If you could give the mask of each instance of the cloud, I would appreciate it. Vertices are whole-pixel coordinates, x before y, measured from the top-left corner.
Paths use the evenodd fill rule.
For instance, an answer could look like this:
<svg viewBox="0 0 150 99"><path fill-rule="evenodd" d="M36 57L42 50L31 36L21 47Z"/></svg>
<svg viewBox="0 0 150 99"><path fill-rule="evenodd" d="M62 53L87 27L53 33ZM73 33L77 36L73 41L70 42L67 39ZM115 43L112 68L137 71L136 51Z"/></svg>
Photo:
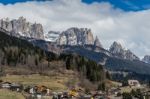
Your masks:
<svg viewBox="0 0 150 99"><path fill-rule="evenodd" d="M115 8L114 6L109 3L104 2L98 3L86 4L84 3L80 0L55 0L51 1L39 2L35 1L22 3L11 4L7 5L0 4L0 18L3 18L8 17L12 19L15 18L22 16L26 17L28 21L42 23L44 27L45 31L45 33L50 30L62 31L68 29L66 28L75 27L84 27L91 28L95 36L97 35L101 41L104 47L107 48L114 42L112 41L117 41L123 44L123 46L130 49L136 54L141 57L142 56L146 54L150 54L150 42L149 44L150 36L150 21L149 23L150 17L150 10L146 10L135 12L125 12L120 9Z"/></svg>

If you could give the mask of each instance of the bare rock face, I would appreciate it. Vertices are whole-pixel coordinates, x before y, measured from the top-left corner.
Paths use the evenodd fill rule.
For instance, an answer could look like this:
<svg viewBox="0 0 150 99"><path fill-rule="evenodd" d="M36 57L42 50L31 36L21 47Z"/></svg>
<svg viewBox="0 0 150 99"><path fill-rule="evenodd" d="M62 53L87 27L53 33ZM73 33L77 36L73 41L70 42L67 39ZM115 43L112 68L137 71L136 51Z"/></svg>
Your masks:
<svg viewBox="0 0 150 99"><path fill-rule="evenodd" d="M140 60L136 55L129 50L126 50L125 57L125 59L134 60Z"/></svg>
<svg viewBox="0 0 150 99"><path fill-rule="evenodd" d="M0 27L4 29L10 33L10 35L17 36L15 37L20 37L20 36L32 38L39 39L44 39L44 37L43 28L41 24L34 23L34 24L27 22L25 18L21 17L20 18L16 20L17 19L11 20L7 19L9 18L3 19L1 19L0 22Z"/></svg>
<svg viewBox="0 0 150 99"><path fill-rule="evenodd" d="M143 59L142 60L143 62L148 63L150 64L150 55L145 55Z"/></svg>
<svg viewBox="0 0 150 99"><path fill-rule="evenodd" d="M97 52L101 52L102 48L101 50L102 46L97 36L96 36L95 40L92 33L90 29L84 28L77 28L73 27L68 29L67 30L62 32L57 32L53 31L47 32L49 33L45 35L45 40L48 41L56 43L57 45L61 45L61 46L65 45L72 46L83 46L87 48L85 49L91 50Z"/></svg>
<svg viewBox="0 0 150 99"><path fill-rule="evenodd" d="M117 54L121 53L124 53L124 48L123 50L122 45L116 42L114 42L111 46L109 50L111 53L115 54L119 53Z"/></svg>
<svg viewBox="0 0 150 99"><path fill-rule="evenodd" d="M37 23L33 24L32 24L30 28L30 37L38 39L44 39L43 26L40 24L35 24Z"/></svg>
<svg viewBox="0 0 150 99"><path fill-rule="evenodd" d="M90 29L84 28L79 28L81 29L77 28L70 28L60 34L59 39L57 41L58 44L61 45L93 45L94 43L94 38L92 33Z"/></svg>
<svg viewBox="0 0 150 99"><path fill-rule="evenodd" d="M122 59L133 60L139 60L139 58L129 50L127 50L123 49L122 45L116 42L114 42L111 46L109 50L114 56Z"/></svg>
<svg viewBox="0 0 150 99"><path fill-rule="evenodd" d="M99 40L97 36L96 37L94 42L94 46L97 47L102 47L102 45Z"/></svg>

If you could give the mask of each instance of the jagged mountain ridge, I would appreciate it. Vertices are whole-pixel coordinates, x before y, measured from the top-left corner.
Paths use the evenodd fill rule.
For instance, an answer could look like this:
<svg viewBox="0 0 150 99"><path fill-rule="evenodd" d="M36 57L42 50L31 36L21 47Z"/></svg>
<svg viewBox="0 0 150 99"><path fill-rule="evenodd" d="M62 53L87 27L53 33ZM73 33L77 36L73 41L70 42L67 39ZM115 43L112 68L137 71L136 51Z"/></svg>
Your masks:
<svg viewBox="0 0 150 99"><path fill-rule="evenodd" d="M53 31L49 31L48 33L44 33L43 27L42 25L38 23L33 23L35 24L28 22L24 17L20 17L17 19L9 20L9 18L1 19L0 22L0 27L8 31L9 35L11 35L17 37L31 38L43 40L51 42L54 42L58 44L59 45L90 45L94 45L95 42L96 46L102 47L101 46L101 44L97 37L95 40L93 36L93 35L90 29L84 28L78 28L74 27L70 28L65 31L61 32Z"/></svg>
<svg viewBox="0 0 150 99"><path fill-rule="evenodd" d="M65 45L72 46L82 46L82 45L86 46L87 49L91 51L104 53L110 56L119 58L123 59L132 60L140 60L134 53L129 50L127 50L123 49L122 45L116 42L114 42L111 46L109 50L110 51L106 53L106 51L102 51L101 48L103 48L102 45L97 36L96 36L95 40L92 33L90 29L84 28L70 28L65 31L61 33L55 32L52 33L56 34L54 33L59 34L60 34L57 38L56 42L57 44L63 46L61 45L67 46ZM87 45L92 45L92 47L87 47Z"/></svg>
<svg viewBox="0 0 150 99"><path fill-rule="evenodd" d="M6 30L7 31L9 31L6 33L10 33L8 34L16 37L25 37L39 39L44 39L44 37L43 26L41 24L33 23L35 24L28 22L24 17L20 17L17 19L10 20L7 18L5 19L1 19L0 22L0 27Z"/></svg>
<svg viewBox="0 0 150 99"><path fill-rule="evenodd" d="M84 28L82 28L78 29L80 28L76 28L72 27L74 28L70 28L60 34L60 35L57 42L58 45L94 45L94 38L92 33L90 29Z"/></svg>
<svg viewBox="0 0 150 99"><path fill-rule="evenodd" d="M140 60L137 56L128 49L129 50L125 50L120 43L116 42L114 42L110 47L109 51L114 55L112 56L118 57L122 59L133 60Z"/></svg>
<svg viewBox="0 0 150 99"><path fill-rule="evenodd" d="M68 45L73 46L80 45L78 46L87 45L93 45L98 47L102 47L102 45L99 40L97 36L96 36L95 40L93 34L91 30L92 29L85 28L81 28L73 27L71 28L70 28L62 32L51 31L46 34L45 37L47 41L54 42L58 44L59 45Z"/></svg>
<svg viewBox="0 0 150 99"><path fill-rule="evenodd" d="M4 19L6 20L1 19L0 22L0 27L4 29L10 33L9 35L11 35L21 38L19 37L29 38L33 38L33 40L29 39L28 40L38 46L44 49L49 51L57 49L55 52L57 53L62 51L59 51L63 49L59 48L61 47L57 48L57 45L66 46L83 46L92 45L92 47L84 47L91 51L98 52L106 53L104 50L104 52L100 49L103 48L102 45L97 36L96 36L95 40L91 29L83 28L79 28L73 27L66 30L62 32L52 31L47 32L49 33L44 33L43 30L43 26L40 24L33 24L29 22L27 22L25 18L21 17L18 19L16 19L9 21L9 19ZM122 59L133 60L139 60L139 58L129 50L124 50L121 45L116 42L114 42L107 53L107 55L114 57L117 57ZM54 45L50 44L47 42L52 42ZM38 39L40 39L40 41L35 41ZM51 48L54 47L56 48Z"/></svg>

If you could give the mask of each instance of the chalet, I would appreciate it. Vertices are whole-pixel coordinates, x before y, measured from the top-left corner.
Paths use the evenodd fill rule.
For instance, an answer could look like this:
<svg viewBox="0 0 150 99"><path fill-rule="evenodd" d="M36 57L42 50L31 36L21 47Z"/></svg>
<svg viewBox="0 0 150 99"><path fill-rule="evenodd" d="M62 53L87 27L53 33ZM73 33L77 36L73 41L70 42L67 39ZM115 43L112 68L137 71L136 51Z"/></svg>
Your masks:
<svg viewBox="0 0 150 99"><path fill-rule="evenodd" d="M143 99L150 99L150 91L146 91L144 92L143 93Z"/></svg>
<svg viewBox="0 0 150 99"><path fill-rule="evenodd" d="M53 94L53 98L51 99L58 99L58 94L55 92L51 93Z"/></svg>
<svg viewBox="0 0 150 99"><path fill-rule="evenodd" d="M40 94L38 94L36 95L37 99L41 99L42 97L42 95Z"/></svg>
<svg viewBox="0 0 150 99"><path fill-rule="evenodd" d="M92 96L90 95L84 95L83 97L82 95L80 99L92 99Z"/></svg>
<svg viewBox="0 0 150 99"><path fill-rule="evenodd" d="M33 87L29 89L29 93L32 94L36 93L35 92L35 89Z"/></svg>
<svg viewBox="0 0 150 99"><path fill-rule="evenodd" d="M13 83L12 83L10 87L10 90L19 92L23 90L23 86L19 84Z"/></svg>
<svg viewBox="0 0 150 99"><path fill-rule="evenodd" d="M109 94L114 95L118 95L116 94L120 93L121 89L119 88L112 87L109 91Z"/></svg>
<svg viewBox="0 0 150 99"><path fill-rule="evenodd" d="M9 82L5 82L1 83L1 88L3 88L10 89L11 85L11 83Z"/></svg>
<svg viewBox="0 0 150 99"><path fill-rule="evenodd" d="M129 87L130 86L140 87L141 86L138 80L128 80Z"/></svg>
<svg viewBox="0 0 150 99"><path fill-rule="evenodd" d="M68 99L69 97L68 92L63 92L63 97L64 99Z"/></svg>
<svg viewBox="0 0 150 99"><path fill-rule="evenodd" d="M50 89L48 87L46 90L46 95L50 95Z"/></svg>
<svg viewBox="0 0 150 99"><path fill-rule="evenodd" d="M50 91L46 86L40 85L42 86L35 86L34 88L37 94L38 93L45 95L50 93Z"/></svg>

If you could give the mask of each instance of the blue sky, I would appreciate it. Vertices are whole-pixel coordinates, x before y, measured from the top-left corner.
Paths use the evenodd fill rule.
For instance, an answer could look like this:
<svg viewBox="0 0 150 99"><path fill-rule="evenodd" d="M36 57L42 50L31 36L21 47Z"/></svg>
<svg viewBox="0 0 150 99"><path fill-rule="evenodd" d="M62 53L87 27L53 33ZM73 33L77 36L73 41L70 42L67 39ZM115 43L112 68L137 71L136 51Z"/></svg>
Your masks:
<svg viewBox="0 0 150 99"><path fill-rule="evenodd" d="M13 4L19 2L34 1L47 1L45 0L0 0L1 3L6 4Z"/></svg>
<svg viewBox="0 0 150 99"><path fill-rule="evenodd" d="M30 1L28 0L1 0L0 2L4 4L10 4L11 3L12 4L17 2L21 2Z"/></svg>
<svg viewBox="0 0 150 99"><path fill-rule="evenodd" d="M129 11L136 11L148 9L150 8L150 0L84 0L82 1L87 3L100 2L108 2L114 5L114 7L124 9L122 10Z"/></svg>
<svg viewBox="0 0 150 99"><path fill-rule="evenodd" d="M125 11L134 11L145 10L150 8L150 0L82 0L82 2L89 4L93 3L94 2L108 2L114 6L115 8L119 8ZM1 0L0 2L4 4L13 4L17 2L21 2L32 1L34 0ZM46 1L44 0L35 0L38 1Z"/></svg>

